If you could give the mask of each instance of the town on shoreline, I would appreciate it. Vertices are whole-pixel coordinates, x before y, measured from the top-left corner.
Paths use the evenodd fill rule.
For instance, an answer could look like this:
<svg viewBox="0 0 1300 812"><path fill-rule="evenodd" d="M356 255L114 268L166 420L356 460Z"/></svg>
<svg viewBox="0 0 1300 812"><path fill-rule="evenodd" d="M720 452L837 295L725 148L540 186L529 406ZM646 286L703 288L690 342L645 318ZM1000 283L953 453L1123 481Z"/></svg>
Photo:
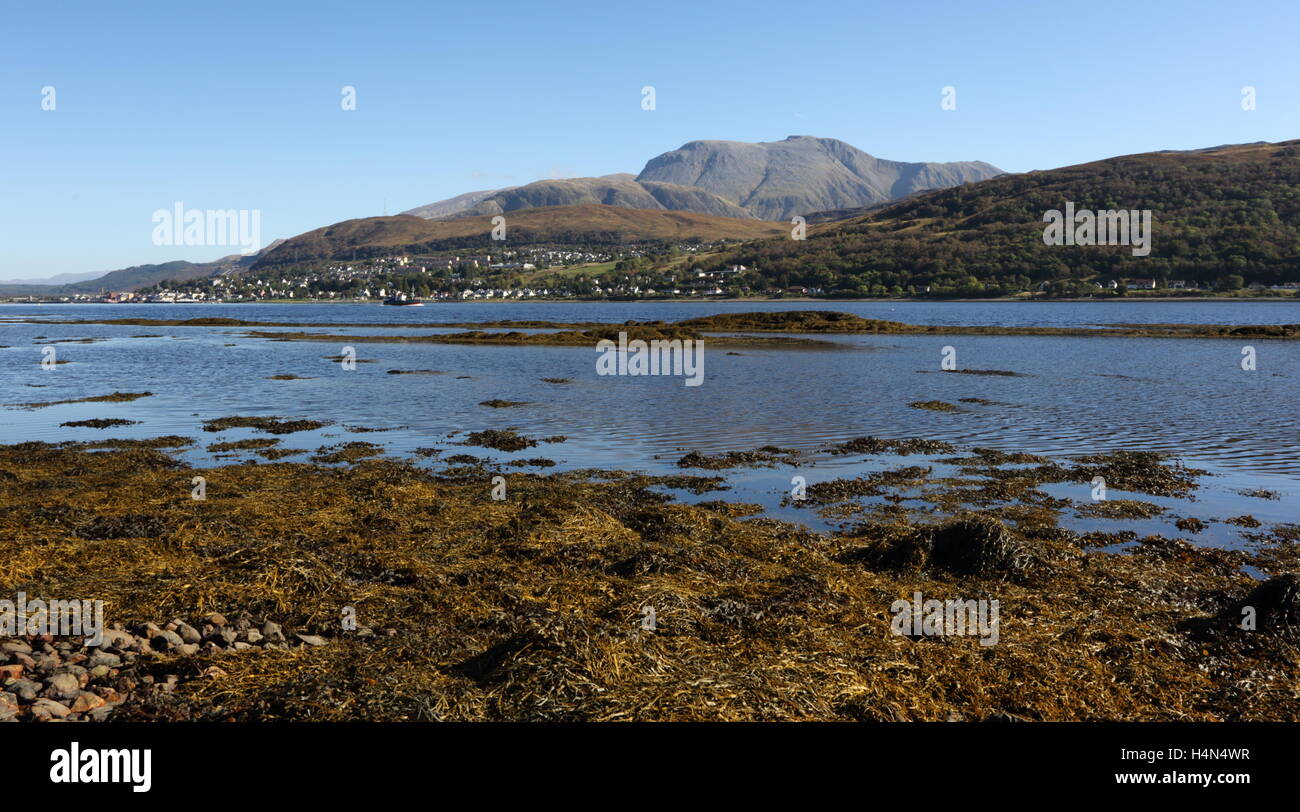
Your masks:
<svg viewBox="0 0 1300 812"><path fill-rule="evenodd" d="M850 287L835 283L787 284L791 279L756 266L730 262L715 267L699 251L717 246L678 245L654 254L639 246L625 246L623 254L558 251L432 257L396 255L352 262L310 263L251 271L239 268L193 279L163 279L147 285L114 271L101 281L72 288L12 291L0 303L167 303L325 302L411 304L428 302L619 301L981 301L1245 300L1249 299L1296 300L1300 295L1300 282L1263 283L1232 273L1210 282L1162 277L1129 277L1110 273L1083 279L1037 281L1021 276L1014 284L930 285Z"/></svg>

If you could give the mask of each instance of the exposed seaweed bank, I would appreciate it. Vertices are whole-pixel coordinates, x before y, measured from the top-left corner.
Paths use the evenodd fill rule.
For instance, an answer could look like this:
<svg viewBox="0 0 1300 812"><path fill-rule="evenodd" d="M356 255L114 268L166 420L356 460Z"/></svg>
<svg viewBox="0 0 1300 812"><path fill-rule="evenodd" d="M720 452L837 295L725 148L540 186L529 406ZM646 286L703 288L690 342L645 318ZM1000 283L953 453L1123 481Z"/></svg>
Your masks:
<svg viewBox="0 0 1300 812"><path fill-rule="evenodd" d="M1037 490L1045 482L1101 476L1141 493L1187 495L1199 474L1153 455L1092 455L1065 462L986 449L961 452L942 442L859 438L827 452L952 454L962 474L945 480L913 462L862 480L816 483L802 504L816 511L847 507L845 529L823 533L753 514L756 507L719 500L683 505L661 491L664 487L705 493L725 486L720 477L653 477L618 471L529 474L469 457L444 467L383 457L367 442L321 448L316 462L191 467L146 442L93 451L85 443L0 446L0 580L33 596L101 599L112 632L100 647L67 638L9 637L0 645L0 716L19 719L860 720L1028 719L1033 720L1297 720L1300 614L1296 527L1260 530L1253 550L1221 550L1158 536L1140 537L1120 552L1103 535L1071 533L1056 520L1072 507ZM1000 627L995 646L969 635L898 634L891 607L920 593L936 600L999 601ZM863 497L914 493L919 488L935 515ZM761 450L703 462L762 464L781 449ZM273 449L269 439L215 444L213 449ZM1243 629L1243 607L1253 609L1258 624ZM206 498L194 499L192 481L202 476Z"/></svg>
<svg viewBox="0 0 1300 812"><path fill-rule="evenodd" d="M53 406L82 403L124 403L151 396L151 392L132 393L116 391L107 395L92 396L54 401L16 403L7 405L12 408L31 409L47 408Z"/></svg>

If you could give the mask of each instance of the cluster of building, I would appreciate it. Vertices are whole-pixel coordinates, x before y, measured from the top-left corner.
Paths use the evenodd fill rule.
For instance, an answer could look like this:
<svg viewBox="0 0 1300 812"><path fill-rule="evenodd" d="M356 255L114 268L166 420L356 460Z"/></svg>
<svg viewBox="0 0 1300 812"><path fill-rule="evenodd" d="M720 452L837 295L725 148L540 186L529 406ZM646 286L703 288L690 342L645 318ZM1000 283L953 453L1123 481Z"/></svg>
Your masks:
<svg viewBox="0 0 1300 812"><path fill-rule="evenodd" d="M1144 278L1129 278L1121 281L1129 290L1158 289L1181 290L1202 290L1202 285L1194 281L1182 280L1168 280L1161 284L1156 279ZM1247 286L1249 290L1260 291L1287 292L1300 291L1300 283L1287 283L1269 286L1259 283L1254 283ZM1113 280L1102 287L1113 290L1118 288L1120 280Z"/></svg>
<svg viewBox="0 0 1300 812"><path fill-rule="evenodd" d="M440 291L431 298L439 300L476 300L497 299L501 300L514 299L551 298L562 298L573 295L567 291L544 288L522 288L516 289L506 288L502 289L481 287L475 289L467 288L458 292L450 291Z"/></svg>
<svg viewBox="0 0 1300 812"><path fill-rule="evenodd" d="M62 303L106 303L110 304L129 303L183 303L217 301L223 301L222 298L209 296L204 292L186 292L166 290L145 295L131 291L84 294L78 293L54 297L18 297L16 301L56 301Z"/></svg>

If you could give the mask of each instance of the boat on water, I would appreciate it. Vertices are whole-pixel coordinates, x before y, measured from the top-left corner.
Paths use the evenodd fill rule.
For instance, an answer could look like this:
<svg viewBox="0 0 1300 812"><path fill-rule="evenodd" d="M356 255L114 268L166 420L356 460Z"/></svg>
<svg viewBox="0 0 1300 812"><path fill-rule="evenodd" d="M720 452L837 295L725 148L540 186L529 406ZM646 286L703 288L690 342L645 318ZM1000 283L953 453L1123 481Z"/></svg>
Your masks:
<svg viewBox="0 0 1300 812"><path fill-rule="evenodd" d="M396 306L423 306L423 301L415 298L410 298L404 293L398 293L393 296L383 301L383 305Z"/></svg>

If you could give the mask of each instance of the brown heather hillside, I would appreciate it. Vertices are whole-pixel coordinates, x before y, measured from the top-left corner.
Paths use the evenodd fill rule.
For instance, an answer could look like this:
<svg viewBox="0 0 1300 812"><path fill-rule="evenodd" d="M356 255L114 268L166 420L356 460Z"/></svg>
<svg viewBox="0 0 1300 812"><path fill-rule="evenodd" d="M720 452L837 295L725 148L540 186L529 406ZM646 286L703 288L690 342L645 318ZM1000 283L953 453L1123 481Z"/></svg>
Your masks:
<svg viewBox="0 0 1300 812"><path fill-rule="evenodd" d="M638 209L599 205L539 207L506 214L506 241L499 242L491 240L492 217L487 215L434 222L410 215L366 218L346 221L293 237L262 257L254 267L259 268L315 260L350 260L394 254L513 247L530 244L615 245L641 242L686 241L753 240L777 236L786 232L784 224L713 216L691 212Z"/></svg>
<svg viewBox="0 0 1300 812"><path fill-rule="evenodd" d="M1036 289L1041 283L1074 280L1103 281L1130 277L1185 281L1213 287L1228 281L1269 284L1300 281L1300 141L1225 146L1185 152L1166 151L1123 156L1057 169L1010 175L918 195L859 215L811 227L806 241L775 239L722 252L702 264L713 268L736 262L758 268L762 277L747 280L751 286L814 286L841 295L901 295L926 291L941 295L996 295ZM1043 244L1044 212L1063 209L1070 200L1081 210L1152 210L1153 234L1150 256L1133 256L1129 246L1048 246Z"/></svg>

